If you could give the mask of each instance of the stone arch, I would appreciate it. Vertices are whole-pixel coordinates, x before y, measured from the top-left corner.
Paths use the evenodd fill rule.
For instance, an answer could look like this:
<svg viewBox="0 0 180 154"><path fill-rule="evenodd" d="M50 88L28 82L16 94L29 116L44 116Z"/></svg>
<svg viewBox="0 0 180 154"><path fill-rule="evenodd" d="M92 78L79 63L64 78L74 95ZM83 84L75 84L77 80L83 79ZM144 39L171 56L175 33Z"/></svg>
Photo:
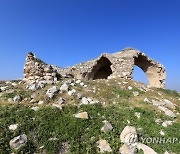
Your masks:
<svg viewBox="0 0 180 154"><path fill-rule="evenodd" d="M96 80L97 79L107 79L112 73L111 65L112 65L111 61L107 58L103 56L98 60L97 60L91 71L91 72L86 75L86 79Z"/></svg>
<svg viewBox="0 0 180 154"><path fill-rule="evenodd" d="M164 88L164 82L165 70L163 70L163 68L159 63L155 62L152 60L148 58L148 57L141 53L139 53L137 57L136 55L134 58L134 64L143 70L147 77L150 85L151 86L153 87Z"/></svg>

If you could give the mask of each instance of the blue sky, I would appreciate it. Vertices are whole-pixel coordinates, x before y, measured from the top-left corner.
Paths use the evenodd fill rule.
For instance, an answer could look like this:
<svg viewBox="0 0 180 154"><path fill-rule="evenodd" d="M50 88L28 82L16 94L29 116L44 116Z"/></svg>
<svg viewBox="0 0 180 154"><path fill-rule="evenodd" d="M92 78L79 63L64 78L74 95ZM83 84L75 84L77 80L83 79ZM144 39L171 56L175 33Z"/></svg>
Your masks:
<svg viewBox="0 0 180 154"><path fill-rule="evenodd" d="M113 53L127 47L133 47L144 52L152 58L157 60L165 66L167 70L167 88L172 89L180 90L180 35L180 0L0 0L0 79L13 79L22 78L23 70L23 66L25 62L25 58L28 51L33 51L42 59L48 63L64 67L72 65L95 58L104 52ZM145 81L146 79L144 74L137 68L134 75L136 80Z"/></svg>

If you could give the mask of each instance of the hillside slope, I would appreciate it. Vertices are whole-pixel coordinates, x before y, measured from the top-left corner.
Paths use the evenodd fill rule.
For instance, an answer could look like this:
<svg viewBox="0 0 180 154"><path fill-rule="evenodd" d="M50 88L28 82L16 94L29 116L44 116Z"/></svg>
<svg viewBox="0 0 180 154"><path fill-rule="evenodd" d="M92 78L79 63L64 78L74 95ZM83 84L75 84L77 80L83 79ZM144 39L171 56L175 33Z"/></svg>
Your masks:
<svg viewBox="0 0 180 154"><path fill-rule="evenodd" d="M143 84L131 80L113 79L106 80L84 81L69 79L65 79L53 85L47 85L43 82L36 85L26 86L23 81L0 81L0 154L15 153L44 153L51 154L58 153L63 154L67 153L74 154L91 154L103 152L116 154L119 153L126 153L131 150L132 153L149 153L142 146L147 145L154 153L158 153L162 154L166 153L179 153L180 145L180 94L175 91L153 88L151 88ZM129 131L131 136L127 139L127 136L122 137L123 133Z"/></svg>

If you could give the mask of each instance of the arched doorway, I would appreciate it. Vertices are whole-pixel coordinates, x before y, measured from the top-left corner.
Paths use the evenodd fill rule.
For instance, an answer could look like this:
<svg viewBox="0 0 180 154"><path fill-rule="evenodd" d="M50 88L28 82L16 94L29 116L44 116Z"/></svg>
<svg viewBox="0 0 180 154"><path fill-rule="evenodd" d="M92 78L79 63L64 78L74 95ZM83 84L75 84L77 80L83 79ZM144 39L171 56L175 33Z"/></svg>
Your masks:
<svg viewBox="0 0 180 154"><path fill-rule="evenodd" d="M111 64L112 66L112 64L109 59L105 57L101 57L97 62L96 64L92 69L90 73L88 73L86 78L89 79L95 80L98 79L107 79L109 75L110 76L112 73Z"/></svg>
<svg viewBox="0 0 180 154"><path fill-rule="evenodd" d="M135 65L133 71L133 80L143 83L147 85L149 84L148 78L147 77L145 72L144 74L144 71L139 67Z"/></svg>
<svg viewBox="0 0 180 154"><path fill-rule="evenodd" d="M156 87L161 87L162 84L159 77L159 70L158 70L159 68L148 59L149 58L143 55L144 54L140 54L136 57L134 57L134 64L143 70L147 77L150 85Z"/></svg>

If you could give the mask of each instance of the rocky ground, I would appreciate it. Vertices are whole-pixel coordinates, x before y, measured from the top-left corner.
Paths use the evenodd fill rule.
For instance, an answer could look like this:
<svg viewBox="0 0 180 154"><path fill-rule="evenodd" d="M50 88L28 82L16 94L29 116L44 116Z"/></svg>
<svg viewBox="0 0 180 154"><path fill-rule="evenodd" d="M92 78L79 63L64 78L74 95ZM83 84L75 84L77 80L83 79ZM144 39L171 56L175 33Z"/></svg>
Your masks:
<svg viewBox="0 0 180 154"><path fill-rule="evenodd" d="M180 145L180 94L175 91L153 88L137 82L118 79L87 81L83 81L71 79L64 79L54 84L47 84L43 82L36 84L26 85L22 80L12 81L0 81L0 153L4 154L11 153L35 153L52 154L56 153L63 154L69 153L76 154L112 153L133 154L135 153L154 154L158 153L163 154L179 153Z"/></svg>

